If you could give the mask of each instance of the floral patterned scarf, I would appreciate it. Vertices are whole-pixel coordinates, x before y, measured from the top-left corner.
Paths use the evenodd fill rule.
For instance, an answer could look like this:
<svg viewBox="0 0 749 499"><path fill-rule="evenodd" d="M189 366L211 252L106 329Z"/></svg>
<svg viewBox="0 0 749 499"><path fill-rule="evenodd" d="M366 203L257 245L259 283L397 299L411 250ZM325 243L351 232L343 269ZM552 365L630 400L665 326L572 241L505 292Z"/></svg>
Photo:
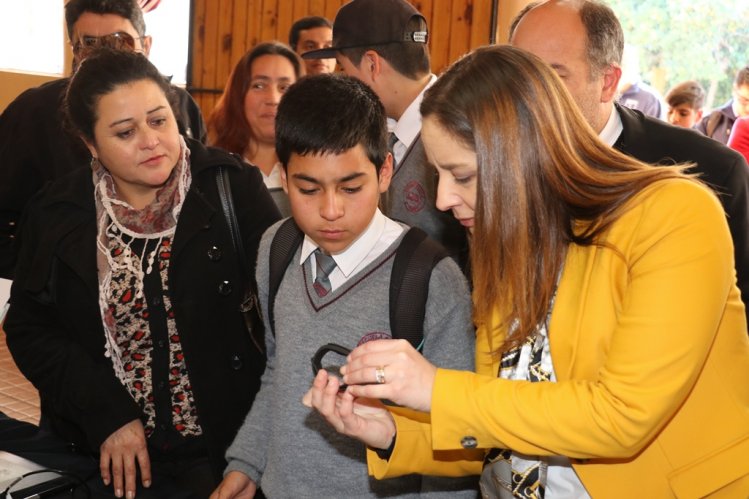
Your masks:
<svg viewBox="0 0 749 499"><path fill-rule="evenodd" d="M96 160L92 160L92 172L95 189L95 199L97 226L97 260L100 308L105 334L105 356L111 358L117 375L123 385L127 384L120 351L115 341L115 323L110 308L112 270L130 272L135 279L136 297L143 297L143 277L152 272L156 253L164 238L173 238L180 212L191 183L191 175L189 163L189 151L184 140L180 135L180 157L166 183L158 189L155 200L144 209L136 210L118 195L113 178L103 165ZM124 248L125 257L115 261L110 251L112 247ZM144 241L142 254L132 251L132 242L138 239ZM157 240L156 245L149 245L148 240ZM148 247L154 248L146 255ZM144 260L148 264L144 272Z"/></svg>

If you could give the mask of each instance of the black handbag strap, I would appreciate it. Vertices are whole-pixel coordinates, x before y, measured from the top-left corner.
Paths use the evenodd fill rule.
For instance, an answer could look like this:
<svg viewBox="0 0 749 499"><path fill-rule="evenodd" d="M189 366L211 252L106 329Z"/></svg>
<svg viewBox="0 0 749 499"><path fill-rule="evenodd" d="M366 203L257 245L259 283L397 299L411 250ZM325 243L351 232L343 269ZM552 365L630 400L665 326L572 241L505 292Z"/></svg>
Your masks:
<svg viewBox="0 0 749 499"><path fill-rule="evenodd" d="M247 285L238 310L243 314L251 339L260 352L265 351L255 334L256 324L246 316L255 310L258 320L260 316L257 301L257 293L255 289L253 276L251 275L247 260L231 193L231 186L228 174L222 165L216 168L216 180L219 197L222 208L229 230L231 238L239 263L241 270L245 277Z"/></svg>
<svg viewBox="0 0 749 499"><path fill-rule="evenodd" d="M216 172L216 180L218 189L219 197L224 215L228 225L233 246L238 256L239 263L242 271L248 281L250 280L249 269L245 258L245 254L242 240L231 194L231 185L227 174L224 167L218 166Z"/></svg>

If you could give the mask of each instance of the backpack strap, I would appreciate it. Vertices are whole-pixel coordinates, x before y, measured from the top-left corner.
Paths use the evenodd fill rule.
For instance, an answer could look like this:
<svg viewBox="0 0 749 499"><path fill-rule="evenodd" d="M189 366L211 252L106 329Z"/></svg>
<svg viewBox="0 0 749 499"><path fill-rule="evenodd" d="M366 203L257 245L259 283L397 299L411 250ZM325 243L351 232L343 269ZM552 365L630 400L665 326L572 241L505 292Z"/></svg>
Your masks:
<svg viewBox="0 0 749 499"><path fill-rule="evenodd" d="M423 330L431 273L437 263L448 256L446 250L440 245L428 237L425 232L417 228L411 228L404 236L396 252L391 274L389 308L391 330L394 338L406 339L419 351L423 345Z"/></svg>
<svg viewBox="0 0 749 499"><path fill-rule="evenodd" d="M271 334L275 334L274 331L275 324L274 317L275 298L282 279L297 249L304 239L304 235L295 222L291 217L282 223L271 242L269 258L269 284L268 309Z"/></svg>
<svg viewBox="0 0 749 499"><path fill-rule="evenodd" d="M706 135L711 138L722 120L723 115L719 110L715 110L709 115L708 120L706 126Z"/></svg>

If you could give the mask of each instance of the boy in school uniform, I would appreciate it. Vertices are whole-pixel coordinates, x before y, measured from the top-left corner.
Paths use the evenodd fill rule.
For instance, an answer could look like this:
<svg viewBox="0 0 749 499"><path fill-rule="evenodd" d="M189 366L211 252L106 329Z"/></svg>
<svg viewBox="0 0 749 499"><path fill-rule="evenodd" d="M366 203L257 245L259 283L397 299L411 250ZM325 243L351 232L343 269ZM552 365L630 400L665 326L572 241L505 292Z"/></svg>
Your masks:
<svg viewBox="0 0 749 499"><path fill-rule="evenodd" d="M351 348L370 339L392 336L389 315L390 278L395 253L409 227L385 217L378 208L379 195L387 190L392 174L392 156L388 153L386 119L381 102L363 82L341 75L319 75L301 79L287 91L279 106L276 121L277 153L284 168L281 181L289 196L292 216L304 235L281 279L273 304L269 303L269 262L271 244L282 222L269 228L261 242L256 270L260 303L266 325L267 366L256 401L226 455L228 464L223 481L211 498L253 497L259 485L268 498L297 497L467 497L476 498L475 479L410 476L380 482L368 477L364 445L337 433L315 412L301 403L314 378L310 360L321 346L332 343ZM452 258L444 257L432 268L426 301L422 353L437 365L457 369L472 369L474 341L469 290L462 272ZM332 362L328 353L323 363Z"/></svg>

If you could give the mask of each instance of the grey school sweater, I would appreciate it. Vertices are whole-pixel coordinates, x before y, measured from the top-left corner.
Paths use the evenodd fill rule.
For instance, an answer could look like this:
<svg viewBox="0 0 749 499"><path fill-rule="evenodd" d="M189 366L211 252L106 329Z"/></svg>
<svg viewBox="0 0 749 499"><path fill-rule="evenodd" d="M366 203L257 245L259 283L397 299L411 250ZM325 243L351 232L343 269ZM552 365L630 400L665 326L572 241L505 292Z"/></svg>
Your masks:
<svg viewBox="0 0 749 499"><path fill-rule="evenodd" d="M336 498L413 497L475 498L477 477L461 479L413 476L378 481L368 476L364 444L339 434L313 410L304 406L300 401L314 380L310 360L319 347L334 342L352 349L367 333L390 332L388 307L390 274L394 255L402 236L378 258L323 299L314 292L309 259L299 266L299 249L288 268L277 293L275 307L275 334L266 334L268 361L261 387L250 412L226 454L229 464L226 471L239 470L258 482L268 498ZM446 258L434 268L430 281L424 332L424 355L437 366L468 370L473 369L474 343L470 297L465 278L453 260ZM258 251L257 280L264 319L268 324L268 261L270 244L280 222L265 232Z"/></svg>

